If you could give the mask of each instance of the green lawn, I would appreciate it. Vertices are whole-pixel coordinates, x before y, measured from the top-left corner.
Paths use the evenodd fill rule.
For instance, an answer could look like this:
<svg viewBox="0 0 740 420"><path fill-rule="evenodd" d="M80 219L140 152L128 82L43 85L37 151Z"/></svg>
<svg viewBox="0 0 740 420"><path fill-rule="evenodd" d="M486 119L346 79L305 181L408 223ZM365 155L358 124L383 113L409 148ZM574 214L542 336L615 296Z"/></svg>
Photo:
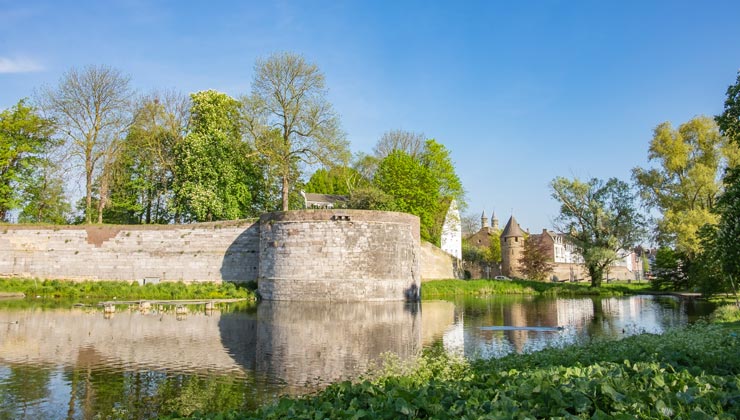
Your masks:
<svg viewBox="0 0 740 420"><path fill-rule="evenodd" d="M20 292L25 293L27 299L43 298L64 299L111 299L126 300L155 299L167 300L182 299L210 299L243 298L256 301L254 283L240 284L228 283L216 284L207 282L201 283L185 284L181 282L166 282L141 286L137 282L107 281L84 281L80 282L57 280L35 280L11 278L9 279L0 279L0 292Z"/></svg>
<svg viewBox="0 0 740 420"><path fill-rule="evenodd" d="M645 282L639 283L616 282L608 284L604 283L601 288L593 288L587 283L563 283L543 282L524 280L436 280L422 283L422 299L440 298L445 296L468 295L477 296L515 294L558 296L618 296L626 294L644 293L650 291L650 283Z"/></svg>

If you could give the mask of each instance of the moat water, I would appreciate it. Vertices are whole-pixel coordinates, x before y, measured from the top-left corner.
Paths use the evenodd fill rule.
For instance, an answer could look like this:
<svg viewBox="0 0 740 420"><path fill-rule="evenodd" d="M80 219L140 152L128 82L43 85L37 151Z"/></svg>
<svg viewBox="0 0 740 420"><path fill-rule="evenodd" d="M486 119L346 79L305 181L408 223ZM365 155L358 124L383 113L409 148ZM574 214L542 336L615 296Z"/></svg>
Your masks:
<svg viewBox="0 0 740 420"><path fill-rule="evenodd" d="M562 299L509 296L414 303L363 303L345 304L265 302L252 306L234 306L206 312L202 307L191 307L188 315L176 314L174 308L156 307L146 312L120 307L112 315L94 307L71 308L42 302L0 301L0 419L33 418L147 418L168 414L187 415L197 411L221 411L256 407L275 400L279 395L298 395L312 392L334 381L357 379L392 353L405 360L418 354L424 347L441 346L448 352L471 358L489 358L571 344L601 337L617 338L644 332L658 333L672 327L684 325L710 313L715 308L707 302L666 297L644 296L598 299L584 298ZM544 327L523 329L511 327Z"/></svg>

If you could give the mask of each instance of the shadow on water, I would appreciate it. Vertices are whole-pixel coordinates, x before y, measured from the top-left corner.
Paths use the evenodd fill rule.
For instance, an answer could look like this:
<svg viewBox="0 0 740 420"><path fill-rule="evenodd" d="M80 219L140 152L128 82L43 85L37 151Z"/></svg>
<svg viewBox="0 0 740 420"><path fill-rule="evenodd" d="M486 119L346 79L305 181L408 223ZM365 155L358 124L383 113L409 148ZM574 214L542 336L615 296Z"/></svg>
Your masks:
<svg viewBox="0 0 740 420"><path fill-rule="evenodd" d="M257 280L259 273L259 223L256 222L248 227L230 244L225 253L220 270L221 278L225 281L233 282L237 283Z"/></svg>

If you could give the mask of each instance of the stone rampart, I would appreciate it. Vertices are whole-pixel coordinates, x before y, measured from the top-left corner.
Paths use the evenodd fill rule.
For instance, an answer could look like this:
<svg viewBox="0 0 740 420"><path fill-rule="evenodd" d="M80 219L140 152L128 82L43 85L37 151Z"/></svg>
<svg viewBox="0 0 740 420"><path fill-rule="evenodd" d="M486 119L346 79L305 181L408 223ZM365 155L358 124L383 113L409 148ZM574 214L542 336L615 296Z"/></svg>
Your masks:
<svg viewBox="0 0 740 420"><path fill-rule="evenodd" d="M186 225L64 226L0 225L0 276L9 276L85 280L95 280L215 282L228 281L239 282L259 280L259 292L266 300L344 301L418 300L422 273L418 218L409 214L355 210L302 210L264 214L259 221L249 220Z"/></svg>
<svg viewBox="0 0 740 420"><path fill-rule="evenodd" d="M259 292L262 297L269 300L354 301L415 300L419 299L420 281L420 258L419 221L416 216L400 213L357 210L304 210L298 211L267 213L260 218L260 247Z"/></svg>
<svg viewBox="0 0 740 420"><path fill-rule="evenodd" d="M215 281L232 281L236 282L257 280L259 265L259 239L258 224L253 220L227 222L160 226L146 225L56 226L6 225L0 227L0 275L11 276L82 280L86 279L117 280L181 281L190 282Z"/></svg>

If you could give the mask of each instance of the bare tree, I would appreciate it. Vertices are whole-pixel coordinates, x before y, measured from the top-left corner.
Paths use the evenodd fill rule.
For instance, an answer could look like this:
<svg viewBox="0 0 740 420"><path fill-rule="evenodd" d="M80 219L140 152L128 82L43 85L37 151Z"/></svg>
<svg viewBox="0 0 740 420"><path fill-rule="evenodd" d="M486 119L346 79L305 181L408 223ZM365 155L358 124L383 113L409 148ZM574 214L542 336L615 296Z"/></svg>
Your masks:
<svg viewBox="0 0 740 420"><path fill-rule="evenodd" d="M391 130L384 133L376 145L373 150L375 156L381 160L395 150L399 150L416 159L424 150L426 141L423 133L416 133L398 129L400 130Z"/></svg>
<svg viewBox="0 0 740 420"><path fill-rule="evenodd" d="M302 56L289 53L274 54L265 60L257 60L251 95L243 100L245 121L248 135L255 149L271 166L281 180L282 207L284 211L289 209L289 192L299 161L310 165L321 164L326 166L349 161L349 146L340 127L338 118L326 98L327 93L324 77L315 64L308 63Z"/></svg>
<svg viewBox="0 0 740 420"><path fill-rule="evenodd" d="M92 223L92 209L93 185L97 177L109 167L105 162L110 162L131 120L130 103L132 92L129 87L129 77L122 75L118 70L105 66L89 66L82 69L73 68L63 75L56 89L48 87L41 92L43 108L56 120L60 132L64 134L68 149L72 157L77 159L84 168L85 178L85 222ZM98 207L98 222L102 223L102 213L108 192L104 190L108 184L107 180L108 176L104 174L101 179L100 203Z"/></svg>

